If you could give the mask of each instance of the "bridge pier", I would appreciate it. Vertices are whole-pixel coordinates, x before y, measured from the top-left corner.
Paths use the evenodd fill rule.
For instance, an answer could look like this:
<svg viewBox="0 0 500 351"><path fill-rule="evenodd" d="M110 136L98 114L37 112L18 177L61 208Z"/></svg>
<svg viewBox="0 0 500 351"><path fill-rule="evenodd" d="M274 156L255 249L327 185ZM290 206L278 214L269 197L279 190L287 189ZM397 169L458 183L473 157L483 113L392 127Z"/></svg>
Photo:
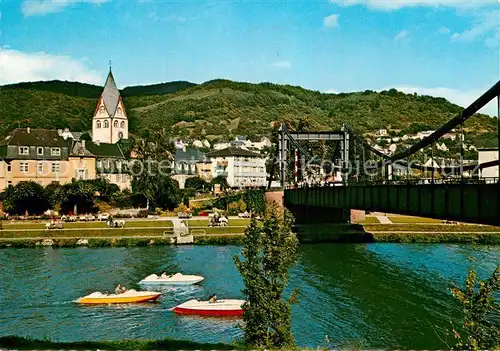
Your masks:
<svg viewBox="0 0 500 351"><path fill-rule="evenodd" d="M291 211L295 218L295 224L314 224L337 223L350 223L351 217L351 210L349 209L330 208L326 207L297 205L290 205L286 207Z"/></svg>

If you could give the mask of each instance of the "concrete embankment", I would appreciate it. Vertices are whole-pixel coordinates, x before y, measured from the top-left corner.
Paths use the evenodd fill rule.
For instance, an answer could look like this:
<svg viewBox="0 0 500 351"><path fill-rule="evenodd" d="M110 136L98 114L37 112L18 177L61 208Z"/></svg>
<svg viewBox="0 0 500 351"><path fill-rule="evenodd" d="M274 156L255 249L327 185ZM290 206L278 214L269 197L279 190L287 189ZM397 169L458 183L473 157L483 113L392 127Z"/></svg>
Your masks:
<svg viewBox="0 0 500 351"><path fill-rule="evenodd" d="M178 240L172 227L157 228L91 229L35 230L18 231L10 230L0 232L0 248L13 247L122 247L181 244L216 245L243 244L245 226L234 227L190 227L190 234L193 239L188 241ZM468 225L389 224L322 224L320 225L297 225L294 229L301 243L368 243L379 242L402 243L461 243L500 244L500 228L488 226Z"/></svg>

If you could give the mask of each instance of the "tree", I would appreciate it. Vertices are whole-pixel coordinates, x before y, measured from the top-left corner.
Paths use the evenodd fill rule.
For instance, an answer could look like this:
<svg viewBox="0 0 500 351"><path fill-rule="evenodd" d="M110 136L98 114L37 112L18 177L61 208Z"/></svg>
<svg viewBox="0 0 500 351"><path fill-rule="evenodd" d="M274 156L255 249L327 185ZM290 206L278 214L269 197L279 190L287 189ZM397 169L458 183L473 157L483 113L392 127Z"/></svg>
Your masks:
<svg viewBox="0 0 500 351"><path fill-rule="evenodd" d="M41 185L32 181L23 181L14 186L9 186L2 195L6 211L15 214L23 215L27 212L30 214L34 214L38 215L50 208L49 198Z"/></svg>
<svg viewBox="0 0 500 351"><path fill-rule="evenodd" d="M256 218L252 218L250 226L247 228L241 255L243 259L237 256L234 257L235 264L243 279L245 287L243 291L247 298L243 308L245 342L253 347L280 348L294 346L294 339L291 330L291 301L294 295L288 300L283 299L283 292L288 280L288 271L297 260L297 254L298 240L292 231L293 217L286 209L282 212L274 202L267 205L263 226L258 225Z"/></svg>
<svg viewBox="0 0 500 351"><path fill-rule="evenodd" d="M225 189L229 188L229 185L227 181L227 178L222 176L218 176L214 178L213 178L211 182L212 187L213 186L220 183L221 189Z"/></svg>
<svg viewBox="0 0 500 351"><path fill-rule="evenodd" d="M92 181L80 180L63 185L58 191L58 195L62 212L67 213L73 212L76 206L78 213L96 212L96 209L94 201L96 192Z"/></svg>
<svg viewBox="0 0 500 351"><path fill-rule="evenodd" d="M462 349L480 350L491 349L499 349L500 345L500 330L498 324L499 303L495 301L494 294L500 290L500 265L498 265L490 278L485 281L478 280L476 271L470 267L466 279L465 288L462 289L457 287L453 288L452 292L455 298L460 302L463 307L464 318L462 328L463 330L462 335L454 329L454 334L458 341L457 348Z"/></svg>
<svg viewBox="0 0 500 351"><path fill-rule="evenodd" d="M192 188L196 190L209 190L210 186L210 184L203 179L199 177L194 177L186 179L185 184L185 188Z"/></svg>
<svg viewBox="0 0 500 351"><path fill-rule="evenodd" d="M133 151L137 158L132 162L130 168L135 179L134 184L136 191L144 195L148 201L150 209L158 207L166 209L172 209L176 207L180 200L178 184L170 176L173 158L174 146L170 141L164 130L160 129L159 131L145 134L143 138L138 138L133 141Z"/></svg>

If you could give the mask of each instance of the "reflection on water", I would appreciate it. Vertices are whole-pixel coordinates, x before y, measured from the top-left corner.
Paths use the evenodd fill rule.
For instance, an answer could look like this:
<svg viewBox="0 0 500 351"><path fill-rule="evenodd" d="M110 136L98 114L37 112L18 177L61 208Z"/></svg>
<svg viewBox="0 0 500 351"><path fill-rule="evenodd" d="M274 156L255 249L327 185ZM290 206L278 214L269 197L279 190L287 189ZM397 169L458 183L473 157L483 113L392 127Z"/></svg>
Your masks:
<svg viewBox="0 0 500 351"><path fill-rule="evenodd" d="M14 249L1 249L2 275L0 282L0 335L17 335L66 341L83 340L114 340L123 338L158 339L169 337L204 342L231 342L241 337L240 318L217 318L177 315L169 309L190 299L206 299L215 292L219 298L242 299L242 281L231 258L240 251L240 247L232 246L139 247L138 248ZM478 257L479 273L483 277L492 272L500 258L499 247L486 248L481 251L473 251L470 246L447 245L403 245L393 244L345 245L301 245L299 263L292 269L288 291L299 289L299 303L293 306L293 329L298 345L311 347L322 346L326 334L333 346L357 345L365 347L435 348L444 347L435 333L457 318L459 307L449 293L450 280L463 283L471 254ZM94 291L111 292L119 282L129 289L142 289L158 291L163 294L156 303L122 305L81 306L73 301ZM139 280L153 273L158 274L164 270L170 273L179 272L204 276L205 280L201 284L192 286L138 285Z"/></svg>

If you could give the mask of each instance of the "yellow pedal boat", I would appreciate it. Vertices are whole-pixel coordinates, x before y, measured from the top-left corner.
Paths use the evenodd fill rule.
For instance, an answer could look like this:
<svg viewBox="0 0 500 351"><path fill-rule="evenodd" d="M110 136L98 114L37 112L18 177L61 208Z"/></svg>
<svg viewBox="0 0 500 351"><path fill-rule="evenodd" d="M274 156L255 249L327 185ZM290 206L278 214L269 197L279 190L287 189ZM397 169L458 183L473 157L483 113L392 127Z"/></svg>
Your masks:
<svg viewBox="0 0 500 351"><path fill-rule="evenodd" d="M151 302L157 300L162 294L158 292L129 290L125 292L120 294L103 294L99 292L95 292L76 300L77 303L84 304L115 304L138 303Z"/></svg>

